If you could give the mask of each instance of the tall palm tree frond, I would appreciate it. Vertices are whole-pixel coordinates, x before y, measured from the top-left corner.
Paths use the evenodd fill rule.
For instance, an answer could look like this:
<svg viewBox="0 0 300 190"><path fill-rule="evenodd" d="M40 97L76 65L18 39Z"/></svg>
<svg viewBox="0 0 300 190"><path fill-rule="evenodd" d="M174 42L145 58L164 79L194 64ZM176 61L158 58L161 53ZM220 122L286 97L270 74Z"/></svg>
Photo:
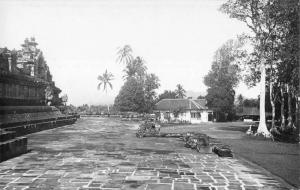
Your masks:
<svg viewBox="0 0 300 190"><path fill-rule="evenodd" d="M97 79L101 81L103 80L103 77L99 75Z"/></svg>
<svg viewBox="0 0 300 190"><path fill-rule="evenodd" d="M125 47L118 48L119 50L117 52L117 62L121 63L122 62L126 64L130 63L133 59L132 52L132 48L128 45L123 46Z"/></svg>
<svg viewBox="0 0 300 190"><path fill-rule="evenodd" d="M101 82L98 84L98 91L101 87L103 83L103 91L106 91L107 94L107 84L109 85L112 90L112 85L110 81L113 80L114 75L111 73L107 71L107 68L103 74L98 76L98 80ZM109 112L109 103L107 106L108 114Z"/></svg>
<svg viewBox="0 0 300 190"><path fill-rule="evenodd" d="M111 83L110 82L108 83L111 89L113 89L113 87Z"/></svg>
<svg viewBox="0 0 300 190"><path fill-rule="evenodd" d="M104 83L103 90L104 92L106 89L107 83Z"/></svg>
<svg viewBox="0 0 300 190"><path fill-rule="evenodd" d="M102 82L100 82L97 87L98 90L101 89Z"/></svg>
<svg viewBox="0 0 300 190"><path fill-rule="evenodd" d="M103 74L98 76L98 80L101 82L98 84L98 91L101 87L103 83L103 90L107 90L107 85L108 83L110 87L112 90L112 85L110 81L113 80L114 75L111 73L107 71L107 68L106 70Z"/></svg>
<svg viewBox="0 0 300 190"><path fill-rule="evenodd" d="M176 85L177 89L175 91L177 98L183 98L187 95L184 94L186 93L185 89L183 89L182 85L178 84Z"/></svg>

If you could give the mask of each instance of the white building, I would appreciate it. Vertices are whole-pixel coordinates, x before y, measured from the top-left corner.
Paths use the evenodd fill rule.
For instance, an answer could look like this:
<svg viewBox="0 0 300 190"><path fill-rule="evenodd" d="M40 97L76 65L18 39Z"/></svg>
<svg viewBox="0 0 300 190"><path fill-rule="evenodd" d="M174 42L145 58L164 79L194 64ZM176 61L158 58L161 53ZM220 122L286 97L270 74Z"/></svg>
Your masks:
<svg viewBox="0 0 300 190"><path fill-rule="evenodd" d="M208 109L206 105L206 100L204 99L194 99L196 100L188 99L164 99L156 103L154 112L155 112L161 122L183 122L195 124L194 123L208 122L213 120L213 111Z"/></svg>

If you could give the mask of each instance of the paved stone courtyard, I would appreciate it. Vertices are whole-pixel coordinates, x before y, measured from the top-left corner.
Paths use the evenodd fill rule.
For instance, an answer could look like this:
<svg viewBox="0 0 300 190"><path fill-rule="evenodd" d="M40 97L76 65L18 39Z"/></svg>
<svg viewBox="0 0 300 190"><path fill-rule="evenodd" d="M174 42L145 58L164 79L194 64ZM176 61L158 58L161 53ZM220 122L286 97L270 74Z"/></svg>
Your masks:
<svg viewBox="0 0 300 190"><path fill-rule="evenodd" d="M31 152L16 158L0 163L0 189L67 189L71 190L78 189L143 189L152 190L156 189L163 190L229 189L291 189L288 185L265 171L244 161L233 158L220 158L208 150L204 150L200 153L184 147L184 143L178 139L172 138L144 138L140 139L135 137L136 124L128 124L114 119L92 118L85 118L72 125L28 135Z"/></svg>

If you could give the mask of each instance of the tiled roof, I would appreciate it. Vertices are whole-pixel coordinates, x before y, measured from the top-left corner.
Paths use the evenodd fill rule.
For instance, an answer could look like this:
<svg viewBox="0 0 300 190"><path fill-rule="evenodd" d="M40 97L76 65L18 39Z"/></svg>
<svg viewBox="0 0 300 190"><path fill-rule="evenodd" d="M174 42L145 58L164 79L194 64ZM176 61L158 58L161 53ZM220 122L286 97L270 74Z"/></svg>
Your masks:
<svg viewBox="0 0 300 190"><path fill-rule="evenodd" d="M208 109L205 104L206 104L206 101L203 99L196 100L188 99L162 99L162 100L158 102L155 106L155 110L170 110L170 111L178 109L193 110L199 110Z"/></svg>
<svg viewBox="0 0 300 190"><path fill-rule="evenodd" d="M243 107L243 111L242 112L238 112L237 115L240 116L246 115L251 116L258 116L260 115L260 111L259 108L255 107ZM266 112L267 117L268 116L272 114L270 112Z"/></svg>
<svg viewBox="0 0 300 190"><path fill-rule="evenodd" d="M208 109L207 105L206 107L206 103L207 103L205 99L194 99L196 100L192 100L194 101L200 105L203 109Z"/></svg>

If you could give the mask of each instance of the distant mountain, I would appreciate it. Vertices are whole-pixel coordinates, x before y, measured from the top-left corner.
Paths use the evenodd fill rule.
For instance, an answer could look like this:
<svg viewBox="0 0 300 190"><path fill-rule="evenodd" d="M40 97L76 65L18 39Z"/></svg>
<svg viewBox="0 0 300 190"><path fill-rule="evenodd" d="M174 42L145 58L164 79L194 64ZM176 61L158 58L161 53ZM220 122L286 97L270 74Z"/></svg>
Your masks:
<svg viewBox="0 0 300 190"><path fill-rule="evenodd" d="M206 94L206 92L198 92L187 90L186 93L186 97L192 97L193 99L197 99L199 95L200 97L200 95L205 96Z"/></svg>

